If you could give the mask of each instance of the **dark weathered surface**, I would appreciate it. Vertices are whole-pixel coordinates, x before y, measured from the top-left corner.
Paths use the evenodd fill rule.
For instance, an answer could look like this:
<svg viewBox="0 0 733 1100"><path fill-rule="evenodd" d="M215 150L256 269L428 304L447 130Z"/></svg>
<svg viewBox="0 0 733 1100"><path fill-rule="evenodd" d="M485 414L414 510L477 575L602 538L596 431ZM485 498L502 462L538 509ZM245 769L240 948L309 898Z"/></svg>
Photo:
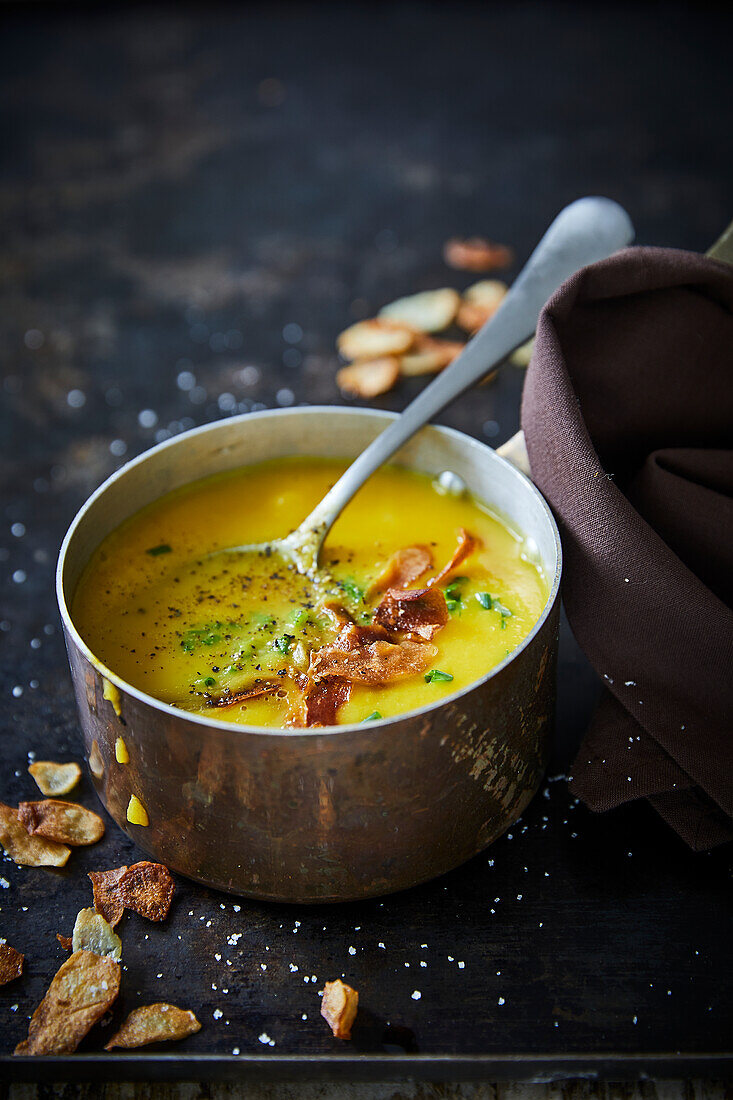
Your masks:
<svg viewBox="0 0 733 1100"><path fill-rule="evenodd" d="M521 260L560 205L583 192L605 192L628 206L643 241L705 249L732 215L729 133L733 114L725 22L710 8L700 20L681 7L642 10L522 4L435 9L259 8L188 14L57 15L38 8L6 15L2 44L2 144L6 164L0 181L2 353L2 712L0 797L11 803L34 794L26 755L79 758L77 723L53 598L53 562L64 528L85 496L121 461L171 432L254 404L338 401L332 340L342 326L399 293L456 280L439 258L446 236L480 231L515 245ZM642 806L596 819L572 803L560 778L533 802L521 823L484 855L443 880L382 902L307 911L245 903L181 882L170 919L160 926L127 916L121 926L126 965L120 1009L165 998L195 1009L204 1027L175 1052L246 1056L410 1054L465 1056L460 1072L512 1076L512 1063L473 1062L474 1056L520 1056L518 1073L579 1071L584 1054L607 1056L599 1072L631 1072L661 1063L623 1061L647 1053L700 1055L710 1074L730 1038L727 854L693 855ZM77 851L61 873L1 864L0 933L27 955L27 974L0 994L0 1049L12 1050L63 955L54 937L91 898L85 871L140 858L112 825L101 846ZM509 368L495 385L463 398L441 419L495 443L516 430L521 374ZM552 776L562 775L594 698L594 678L566 635L561 656L559 743ZM342 972L360 990L363 1006L351 1046L337 1046L318 1016L318 988ZM154 1071L187 1077L229 1070L219 1062L196 1066L175 1059ZM418 387L418 381L387 396L384 407L400 408ZM385 1077L385 1070L356 1061L341 1072ZM119 1055L102 1072L121 1077ZM438 1075L428 1059L412 1072Z"/></svg>

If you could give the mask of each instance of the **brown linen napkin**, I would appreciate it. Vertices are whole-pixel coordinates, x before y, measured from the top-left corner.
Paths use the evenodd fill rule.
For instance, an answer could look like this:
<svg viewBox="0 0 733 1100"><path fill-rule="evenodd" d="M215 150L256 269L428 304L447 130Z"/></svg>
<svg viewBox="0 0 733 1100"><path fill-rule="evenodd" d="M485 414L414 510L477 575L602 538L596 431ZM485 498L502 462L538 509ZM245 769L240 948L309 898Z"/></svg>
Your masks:
<svg viewBox="0 0 733 1100"><path fill-rule="evenodd" d="M576 274L559 289L543 310L523 393L522 422L534 481L551 504L559 524L564 548L564 602L572 630L607 688L573 765L571 790L597 812L643 796L696 851L733 838L733 448L733 268L693 253L653 248L629 248Z"/></svg>

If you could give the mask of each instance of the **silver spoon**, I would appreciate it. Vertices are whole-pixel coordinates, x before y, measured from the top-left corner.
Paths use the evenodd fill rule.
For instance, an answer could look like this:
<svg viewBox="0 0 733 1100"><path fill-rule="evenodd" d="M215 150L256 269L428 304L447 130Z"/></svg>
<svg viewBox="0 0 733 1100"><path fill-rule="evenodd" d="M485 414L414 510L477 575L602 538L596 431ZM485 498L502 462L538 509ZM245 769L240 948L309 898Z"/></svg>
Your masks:
<svg viewBox="0 0 733 1100"><path fill-rule="evenodd" d="M606 257L631 242L635 234L629 216L622 207L613 201L602 197L587 197L575 201L560 212L548 229L494 315L467 344L461 353L357 458L295 531L283 538L264 543L235 547L215 553L227 553L277 555L295 565L299 572L317 580L319 555L325 539L335 520L368 478L437 413L486 374L534 333L540 312L548 298L568 277L581 268Z"/></svg>

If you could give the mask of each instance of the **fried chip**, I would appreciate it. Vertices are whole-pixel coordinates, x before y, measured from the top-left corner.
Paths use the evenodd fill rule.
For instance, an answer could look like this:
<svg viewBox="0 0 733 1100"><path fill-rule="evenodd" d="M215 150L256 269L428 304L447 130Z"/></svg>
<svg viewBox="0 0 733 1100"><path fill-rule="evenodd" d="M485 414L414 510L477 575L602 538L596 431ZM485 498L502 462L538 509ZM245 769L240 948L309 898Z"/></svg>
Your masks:
<svg viewBox="0 0 733 1100"><path fill-rule="evenodd" d="M21 976L23 968L24 959L24 955L11 946L4 940L0 940L0 986L4 985L12 981Z"/></svg>
<svg viewBox="0 0 733 1100"><path fill-rule="evenodd" d="M342 332L337 339L337 348L344 359L351 361L380 359L385 356L401 355L411 347L416 334L410 326L394 322L380 317L357 322Z"/></svg>
<svg viewBox="0 0 733 1100"><path fill-rule="evenodd" d="M134 1048L156 1042L182 1039L200 1030L201 1026L193 1012L168 1003L155 1003L134 1009L105 1047L107 1051L117 1048Z"/></svg>
<svg viewBox="0 0 733 1100"><path fill-rule="evenodd" d="M394 357L389 356L355 362L341 368L336 375L336 383L344 393L367 399L375 397L392 389L398 380L400 373L400 361Z"/></svg>
<svg viewBox="0 0 733 1100"><path fill-rule="evenodd" d="M62 948L71 954L72 948L72 937L71 937L59 933L55 934L57 939Z"/></svg>
<svg viewBox="0 0 733 1100"><path fill-rule="evenodd" d="M96 911L102 915L112 928L118 923L123 914L125 906L118 891L119 882L128 870L126 865L121 867L104 871L87 873L92 883L94 904Z"/></svg>
<svg viewBox="0 0 733 1100"><path fill-rule="evenodd" d="M93 908L83 908L77 915L76 921L74 926L71 945L74 952L81 950L89 951L101 956L112 958L117 962L121 962L122 946L121 941L105 918Z"/></svg>
<svg viewBox="0 0 733 1100"><path fill-rule="evenodd" d="M88 951L77 951L64 962L55 975L44 998L35 1011L30 1021L28 1037L15 1048L15 1055L38 1055L72 1053L94 1024L101 1018L117 997L120 983L120 967L111 959L105 958Z"/></svg>
<svg viewBox="0 0 733 1100"><path fill-rule="evenodd" d="M52 797L68 794L78 782L82 774L80 766L76 762L64 763L57 763L49 761L37 761L29 766L28 771L35 781L42 794Z"/></svg>
<svg viewBox="0 0 733 1100"><path fill-rule="evenodd" d="M455 269L476 272L484 272L510 266L514 258L512 250L504 245L494 243L480 237L474 237L466 239L459 239L455 238L448 240L444 246L443 255L446 264Z"/></svg>
<svg viewBox="0 0 733 1100"><path fill-rule="evenodd" d="M352 649L344 649L336 643L325 646L311 654L309 674L314 680L326 677L338 677L348 681L375 684L390 683L426 671L437 652L437 648L428 643L405 639L397 643L381 639Z"/></svg>
<svg viewBox="0 0 733 1100"><path fill-rule="evenodd" d="M19 803L18 812L19 819L30 836L36 836L74 847L89 845L97 842L104 834L105 828L103 820L95 813L75 803L49 799L49 800Z"/></svg>
<svg viewBox="0 0 733 1100"><path fill-rule="evenodd" d="M18 865L35 867L42 866L64 866L71 853L71 849L63 844L57 843L39 836L30 836L20 820L17 810L0 803L0 842L6 852Z"/></svg>
<svg viewBox="0 0 733 1100"><path fill-rule="evenodd" d="M428 586L435 586L441 583L462 564L471 553L481 545L480 539L461 528L459 532L459 539L458 544L451 558L435 577L428 582Z"/></svg>
<svg viewBox="0 0 733 1100"><path fill-rule="evenodd" d="M122 867L102 872L91 872L88 877L92 880L95 908L113 928L118 923L125 908L133 910L150 921L162 921L167 916L175 888L175 884L169 871L164 865L147 861L142 861L127 867Z"/></svg>
<svg viewBox="0 0 733 1100"><path fill-rule="evenodd" d="M447 328L455 318L461 300L458 292L451 288L442 288L437 290L425 291L401 298L385 306L379 311L378 319L404 325L418 333L434 333Z"/></svg>
<svg viewBox="0 0 733 1100"><path fill-rule="evenodd" d="M420 334L416 339L413 348L402 356L399 361L401 374L406 377L437 373L447 366L463 351L465 344L459 341L452 341Z"/></svg>
<svg viewBox="0 0 733 1100"><path fill-rule="evenodd" d="M428 641L449 621L449 615L444 595L438 588L429 586L422 589L389 589L377 608L374 619L376 623L393 630L415 634Z"/></svg>
<svg viewBox="0 0 733 1100"><path fill-rule="evenodd" d="M499 280L482 280L470 287L466 290L456 318L459 326L469 332L474 332L496 313L508 291L507 285Z"/></svg>
<svg viewBox="0 0 733 1100"><path fill-rule="evenodd" d="M431 568L433 563L432 554L428 547L420 544L416 544L399 550L391 556L385 568L370 586L367 592L367 597L390 588L400 588L405 587L416 580Z"/></svg>
<svg viewBox="0 0 733 1100"><path fill-rule="evenodd" d="M359 995L357 991L339 979L332 982L325 982L321 1007L321 1015L327 1021L335 1037L347 1040L351 1038L351 1031L357 1012Z"/></svg>

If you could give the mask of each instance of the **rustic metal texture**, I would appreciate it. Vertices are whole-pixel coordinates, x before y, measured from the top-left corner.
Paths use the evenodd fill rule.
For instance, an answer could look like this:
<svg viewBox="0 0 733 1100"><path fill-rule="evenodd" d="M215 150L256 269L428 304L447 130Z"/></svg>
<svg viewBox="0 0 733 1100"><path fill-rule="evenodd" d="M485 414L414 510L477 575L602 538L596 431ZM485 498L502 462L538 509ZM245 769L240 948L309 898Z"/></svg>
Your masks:
<svg viewBox="0 0 733 1100"><path fill-rule="evenodd" d="M109 675L77 636L68 606L90 551L112 527L165 490L242 462L309 452L318 438L324 453L354 455L384 427L385 414L311 408L236 418L189 433L154 450L105 484L76 517L60 554L57 586L86 750L97 792L116 822L152 856L203 883L246 896L293 902L341 901L392 893L442 874L479 852L516 820L539 785L547 762L555 699L560 560L558 531L540 495L524 477L475 440L435 427L422 432L398 453L397 460L433 475L448 468L463 478L469 489L498 509L530 539L545 569L551 595L537 627L501 668L451 701L398 718L362 724L319 735L316 731L249 731L241 726L190 718L107 679ZM150 819L146 826L128 824L126 813L132 794L142 802ZM115 741L123 735L130 759L122 765L115 759Z"/></svg>
<svg viewBox="0 0 733 1100"><path fill-rule="evenodd" d="M421 883L454 868L484 848L518 818L539 785L548 757L554 699L554 672L559 609L557 605L535 640L501 671L458 699L426 713L329 734L251 734L234 726L229 731L192 723L177 714L161 713L121 691L120 718L104 695L103 676L69 643L86 754L96 742L101 774L94 784L103 803L115 820L148 853L186 876L236 894L290 902L340 901L381 895ZM131 826L125 818L131 794L138 796L149 814L149 827ZM115 763L115 739L123 735L130 755L129 765Z"/></svg>
<svg viewBox="0 0 733 1100"><path fill-rule="evenodd" d="M35 795L27 757L82 760L82 743L53 590L53 565L64 531L86 497L118 464L169 433L258 404L339 402L333 339L347 322L413 290L465 282L441 262L442 243L451 235L481 233L512 245L523 262L542 228L566 202L582 193L607 193L630 209L641 242L705 250L731 218L730 146L718 136L733 131L728 17L715 7L530 3L353 8L307 5L152 12L130 7L105 13L26 5L4 12L0 108L5 168L0 191L2 340L0 585L1 799L12 804ZM721 977L732 973L728 853L691 854L644 804L597 816L574 804L562 779L595 702L595 679L565 628L561 628L557 737L548 781L514 827L486 852L439 880L383 900L302 909L234 899L179 878L171 914L160 926L127 915L120 926L126 968L115 1023L140 1004L164 1000L191 1006L204 1026L183 1044L126 1055L90 1054L23 1068L31 1078L197 1078L285 1075L458 1078L730 1074L730 997ZM141 850L109 821L103 842L75 852L61 872L0 865L0 933L27 956L24 976L0 993L0 1052L11 1051L64 958L55 938L92 899L86 872L140 860ZM440 420L494 444L517 430L522 373L511 368L456 403ZM342 975L361 992L352 1044L337 1045L317 1011L320 982ZM375 404L399 410L423 383L414 378ZM73 797L98 809L91 782L85 777ZM84 1050L99 1052L110 1030L90 1035ZM21 1071L8 1057L0 1081Z"/></svg>

